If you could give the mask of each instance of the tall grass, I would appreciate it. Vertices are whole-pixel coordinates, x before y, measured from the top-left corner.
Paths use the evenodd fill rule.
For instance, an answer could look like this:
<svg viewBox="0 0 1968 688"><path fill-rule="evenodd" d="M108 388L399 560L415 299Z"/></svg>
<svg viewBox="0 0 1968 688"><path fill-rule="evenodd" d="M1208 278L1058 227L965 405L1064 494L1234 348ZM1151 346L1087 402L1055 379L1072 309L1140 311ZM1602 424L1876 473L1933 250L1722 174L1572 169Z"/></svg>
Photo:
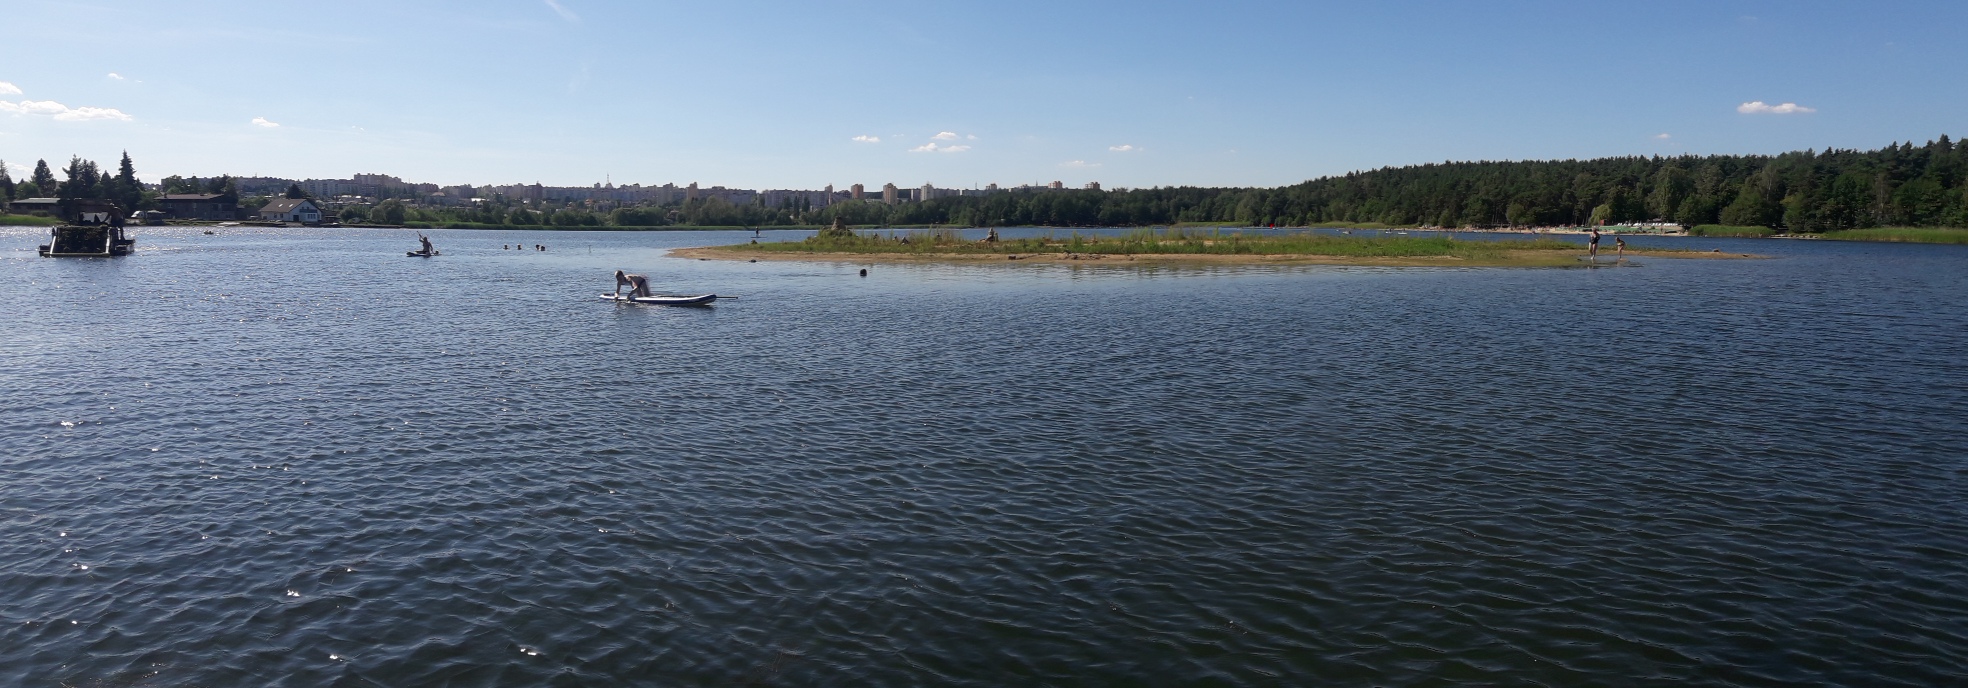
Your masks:
<svg viewBox="0 0 1968 688"><path fill-rule="evenodd" d="M56 218L27 215L0 214L0 226L51 226L60 224L60 220Z"/></svg>
<svg viewBox="0 0 1968 688"><path fill-rule="evenodd" d="M1968 244L1968 229L1944 228L1885 227L1827 232L1821 236L1826 239L1864 241L1951 244Z"/></svg>
<svg viewBox="0 0 1968 688"><path fill-rule="evenodd" d="M1164 229L1139 229L1119 235L1055 235L988 242L964 239L958 231L948 229L920 230L894 234L859 234L849 237L813 237L803 241L740 245L732 248L753 251L889 254L1008 254L1071 253L1126 255L1304 255L1355 257L1449 257L1482 258L1499 256L1508 251L1581 251L1578 243L1548 238L1529 240L1464 240L1441 236L1338 236L1305 232L1287 234L1249 235L1205 228L1173 227Z"/></svg>

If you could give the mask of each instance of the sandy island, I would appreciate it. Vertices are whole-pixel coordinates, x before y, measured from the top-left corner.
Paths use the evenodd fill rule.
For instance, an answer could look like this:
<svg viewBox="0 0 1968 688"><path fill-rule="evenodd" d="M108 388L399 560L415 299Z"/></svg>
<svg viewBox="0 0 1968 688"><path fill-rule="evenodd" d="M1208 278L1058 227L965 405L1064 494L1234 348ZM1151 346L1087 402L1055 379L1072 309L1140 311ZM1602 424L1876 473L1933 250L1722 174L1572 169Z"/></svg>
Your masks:
<svg viewBox="0 0 1968 688"><path fill-rule="evenodd" d="M726 246L671 249L669 256L707 260L751 260L872 263L1051 263L1129 265L1207 264L1212 265L1318 265L1380 267L1588 267L1586 254L1567 251L1538 250L1504 251L1493 257L1418 256L1368 257L1301 254L1108 254L1056 252L1040 253L902 253L757 250L742 246ZM1681 251L1627 250L1626 258L1730 259L1763 258L1753 254ZM1601 251L1596 265L1609 268L1615 264L1612 251Z"/></svg>

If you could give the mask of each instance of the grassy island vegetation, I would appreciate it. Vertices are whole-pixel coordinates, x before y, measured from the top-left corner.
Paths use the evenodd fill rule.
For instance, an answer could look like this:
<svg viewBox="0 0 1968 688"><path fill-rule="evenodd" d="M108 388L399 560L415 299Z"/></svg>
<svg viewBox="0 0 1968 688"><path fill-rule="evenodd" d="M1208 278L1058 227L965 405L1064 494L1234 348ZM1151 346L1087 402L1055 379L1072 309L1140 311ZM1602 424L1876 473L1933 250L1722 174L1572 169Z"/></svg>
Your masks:
<svg viewBox="0 0 1968 688"><path fill-rule="evenodd" d="M0 214L0 226L50 226L59 224L59 220L53 218L28 215Z"/></svg>
<svg viewBox="0 0 1968 688"><path fill-rule="evenodd" d="M895 233L856 233L839 226L799 242L771 242L678 251L682 256L733 259L994 260L1131 260L1237 262L1242 263L1275 262L1411 266L1551 267L1581 265L1586 249L1577 242L1546 238L1523 240L1466 240L1443 236L1342 236L1307 232L1257 235L1179 228L1160 230L1143 229L1117 235L1091 236L1078 234L986 241L967 239L954 230L920 230ZM1627 256L1744 257L1739 254L1717 254L1680 250L1627 250ZM1602 251L1599 261L1612 262L1610 250Z"/></svg>
<svg viewBox="0 0 1968 688"><path fill-rule="evenodd" d="M1827 232L1820 236L1825 239L1861 241L1927 243L1944 244L1968 244L1968 229L1904 227L1881 227Z"/></svg>

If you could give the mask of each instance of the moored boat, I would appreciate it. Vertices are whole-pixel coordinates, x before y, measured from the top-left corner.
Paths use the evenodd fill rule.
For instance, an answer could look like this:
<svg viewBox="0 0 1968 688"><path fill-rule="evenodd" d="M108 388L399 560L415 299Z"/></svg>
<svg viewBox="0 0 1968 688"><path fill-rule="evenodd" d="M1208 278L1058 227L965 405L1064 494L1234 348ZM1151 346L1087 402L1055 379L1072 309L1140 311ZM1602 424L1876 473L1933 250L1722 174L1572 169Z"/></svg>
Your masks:
<svg viewBox="0 0 1968 688"><path fill-rule="evenodd" d="M111 203L92 199L70 199L65 202L65 214L71 222L50 229L51 240L49 244L38 246L39 254L44 257L103 257L129 255L133 250L135 240L126 235L121 210Z"/></svg>

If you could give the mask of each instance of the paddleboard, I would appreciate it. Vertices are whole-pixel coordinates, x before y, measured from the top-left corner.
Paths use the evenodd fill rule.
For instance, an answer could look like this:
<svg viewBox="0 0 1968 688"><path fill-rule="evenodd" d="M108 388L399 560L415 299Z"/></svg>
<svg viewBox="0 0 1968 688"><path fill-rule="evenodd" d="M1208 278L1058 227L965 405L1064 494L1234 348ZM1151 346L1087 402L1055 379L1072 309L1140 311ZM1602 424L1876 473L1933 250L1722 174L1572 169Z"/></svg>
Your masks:
<svg viewBox="0 0 1968 688"><path fill-rule="evenodd" d="M405 254L409 257L430 257L440 255L442 253L435 251L427 254L419 251L410 251Z"/></svg>
<svg viewBox="0 0 1968 688"><path fill-rule="evenodd" d="M620 302L628 302L651 305L692 306L709 305L718 298L715 294L708 294L691 296L671 295L664 295L644 297L632 297L615 293L604 293L599 295L601 299Z"/></svg>

